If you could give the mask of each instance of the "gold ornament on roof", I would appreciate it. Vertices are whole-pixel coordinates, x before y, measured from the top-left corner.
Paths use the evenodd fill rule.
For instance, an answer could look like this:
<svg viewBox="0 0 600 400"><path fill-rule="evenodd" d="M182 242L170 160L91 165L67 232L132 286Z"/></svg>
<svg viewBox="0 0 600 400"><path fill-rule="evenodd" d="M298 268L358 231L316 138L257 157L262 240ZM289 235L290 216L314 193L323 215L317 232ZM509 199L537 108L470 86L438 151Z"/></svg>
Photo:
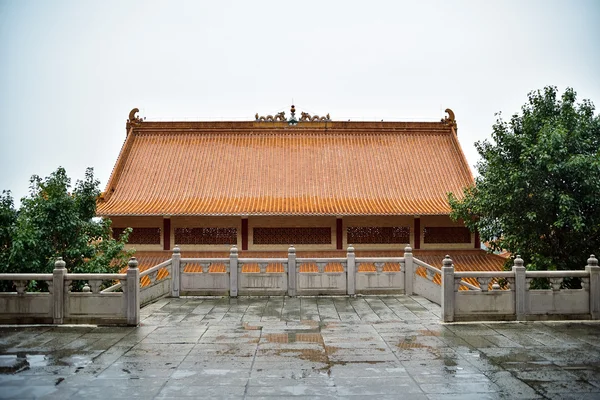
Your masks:
<svg viewBox="0 0 600 400"><path fill-rule="evenodd" d="M457 129L457 124L454 112L450 109L448 108L444 111L449 115L441 120L441 121L455 130L456 133Z"/></svg>

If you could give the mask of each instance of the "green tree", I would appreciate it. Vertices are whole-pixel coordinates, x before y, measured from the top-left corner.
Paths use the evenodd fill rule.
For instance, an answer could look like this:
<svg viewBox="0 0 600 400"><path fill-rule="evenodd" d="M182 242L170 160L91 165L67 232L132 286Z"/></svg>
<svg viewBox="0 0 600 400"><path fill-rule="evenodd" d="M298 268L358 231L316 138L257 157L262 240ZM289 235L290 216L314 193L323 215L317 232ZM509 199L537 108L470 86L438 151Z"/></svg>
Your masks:
<svg viewBox="0 0 600 400"><path fill-rule="evenodd" d="M77 181L72 193L70 179L63 168L59 168L45 179L35 176L30 179L30 194L22 199L20 209L16 212L9 192L3 192L0 198L0 258L0 272L47 273L52 271L57 257L61 257L65 260L68 270L75 273L107 273L116 272L125 266L131 253L123 250L130 231L126 230L118 240L111 237L111 221L107 219L95 219L96 199L100 193L99 182L94 178L92 168L87 169L83 180Z"/></svg>
<svg viewBox="0 0 600 400"><path fill-rule="evenodd" d="M482 160L476 166L479 173L474 186L467 188L461 197L450 194L449 199L452 209L451 218L463 220L472 231L478 230L483 240L489 243L492 250L504 249L516 254L521 254L532 269L547 270L582 269L590 253L598 254L600 247L600 117L594 114L594 105L588 99L576 104L576 92L569 87L559 98L556 87L547 87L542 91L531 92L520 114L515 114L507 123L500 115L493 126L492 141L484 140L475 144Z"/></svg>

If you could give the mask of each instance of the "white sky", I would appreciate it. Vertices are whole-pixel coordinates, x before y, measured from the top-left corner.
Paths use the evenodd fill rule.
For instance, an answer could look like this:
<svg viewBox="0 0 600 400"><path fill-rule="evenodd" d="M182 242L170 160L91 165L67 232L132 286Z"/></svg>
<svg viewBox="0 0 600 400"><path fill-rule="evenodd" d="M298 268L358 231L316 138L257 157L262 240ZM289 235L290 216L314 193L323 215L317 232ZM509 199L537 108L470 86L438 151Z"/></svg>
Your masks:
<svg viewBox="0 0 600 400"><path fill-rule="evenodd" d="M456 112L459 138L471 167L479 158L472 143L489 137L496 112L501 111L507 117L520 110L529 91L551 85L575 88L580 100L587 97L600 106L600 1L298 1L44 1L0 0L0 189L11 190L16 201L27 194L30 175L46 176L62 165L73 179L82 178L86 167L91 166L104 189L126 135L125 124L129 111L136 106L148 120L253 120L255 112L264 115L288 109L293 98L298 110L323 115L330 113L333 120L439 120L448 106Z"/></svg>

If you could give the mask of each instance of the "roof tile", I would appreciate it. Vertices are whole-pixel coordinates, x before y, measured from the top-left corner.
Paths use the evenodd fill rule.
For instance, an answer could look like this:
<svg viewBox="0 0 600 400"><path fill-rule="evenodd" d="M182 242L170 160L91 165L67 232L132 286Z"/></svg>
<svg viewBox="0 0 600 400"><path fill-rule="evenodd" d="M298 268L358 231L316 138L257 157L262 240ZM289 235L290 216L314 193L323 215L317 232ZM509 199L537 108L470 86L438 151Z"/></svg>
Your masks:
<svg viewBox="0 0 600 400"><path fill-rule="evenodd" d="M259 123L249 128L248 123L231 123L224 125L213 123L143 123L129 133L106 190L105 199L98 204L98 214L102 216L133 215L409 215L448 214L447 192L461 194L464 187L472 184L473 179L454 131L442 123L327 123L310 128L310 122L303 128L289 128L286 124Z"/></svg>

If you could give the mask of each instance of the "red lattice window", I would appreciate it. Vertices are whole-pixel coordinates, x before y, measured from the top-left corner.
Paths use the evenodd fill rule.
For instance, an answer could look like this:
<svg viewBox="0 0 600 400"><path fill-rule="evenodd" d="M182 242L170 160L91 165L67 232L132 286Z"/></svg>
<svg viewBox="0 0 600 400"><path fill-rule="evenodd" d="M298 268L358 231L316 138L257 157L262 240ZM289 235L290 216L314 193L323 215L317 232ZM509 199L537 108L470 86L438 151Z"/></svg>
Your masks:
<svg viewBox="0 0 600 400"><path fill-rule="evenodd" d="M401 244L410 242L410 227L347 227L347 242L353 244L392 244L396 243Z"/></svg>
<svg viewBox="0 0 600 400"><path fill-rule="evenodd" d="M161 244L161 232L160 228L133 228L133 230L129 237L128 244ZM113 228L113 237L118 238L123 232L127 228Z"/></svg>
<svg viewBox="0 0 600 400"><path fill-rule="evenodd" d="M471 243L471 234L468 228L464 227L424 227L424 243Z"/></svg>
<svg viewBox="0 0 600 400"><path fill-rule="evenodd" d="M207 227L209 228L175 228L175 241L178 245L189 244L205 244L209 245L228 244L232 245L237 243L237 228Z"/></svg>
<svg viewBox="0 0 600 400"><path fill-rule="evenodd" d="M267 244L285 244L289 245L296 244L331 244L331 228L314 228L311 227L307 228L253 228L253 243L258 245Z"/></svg>

